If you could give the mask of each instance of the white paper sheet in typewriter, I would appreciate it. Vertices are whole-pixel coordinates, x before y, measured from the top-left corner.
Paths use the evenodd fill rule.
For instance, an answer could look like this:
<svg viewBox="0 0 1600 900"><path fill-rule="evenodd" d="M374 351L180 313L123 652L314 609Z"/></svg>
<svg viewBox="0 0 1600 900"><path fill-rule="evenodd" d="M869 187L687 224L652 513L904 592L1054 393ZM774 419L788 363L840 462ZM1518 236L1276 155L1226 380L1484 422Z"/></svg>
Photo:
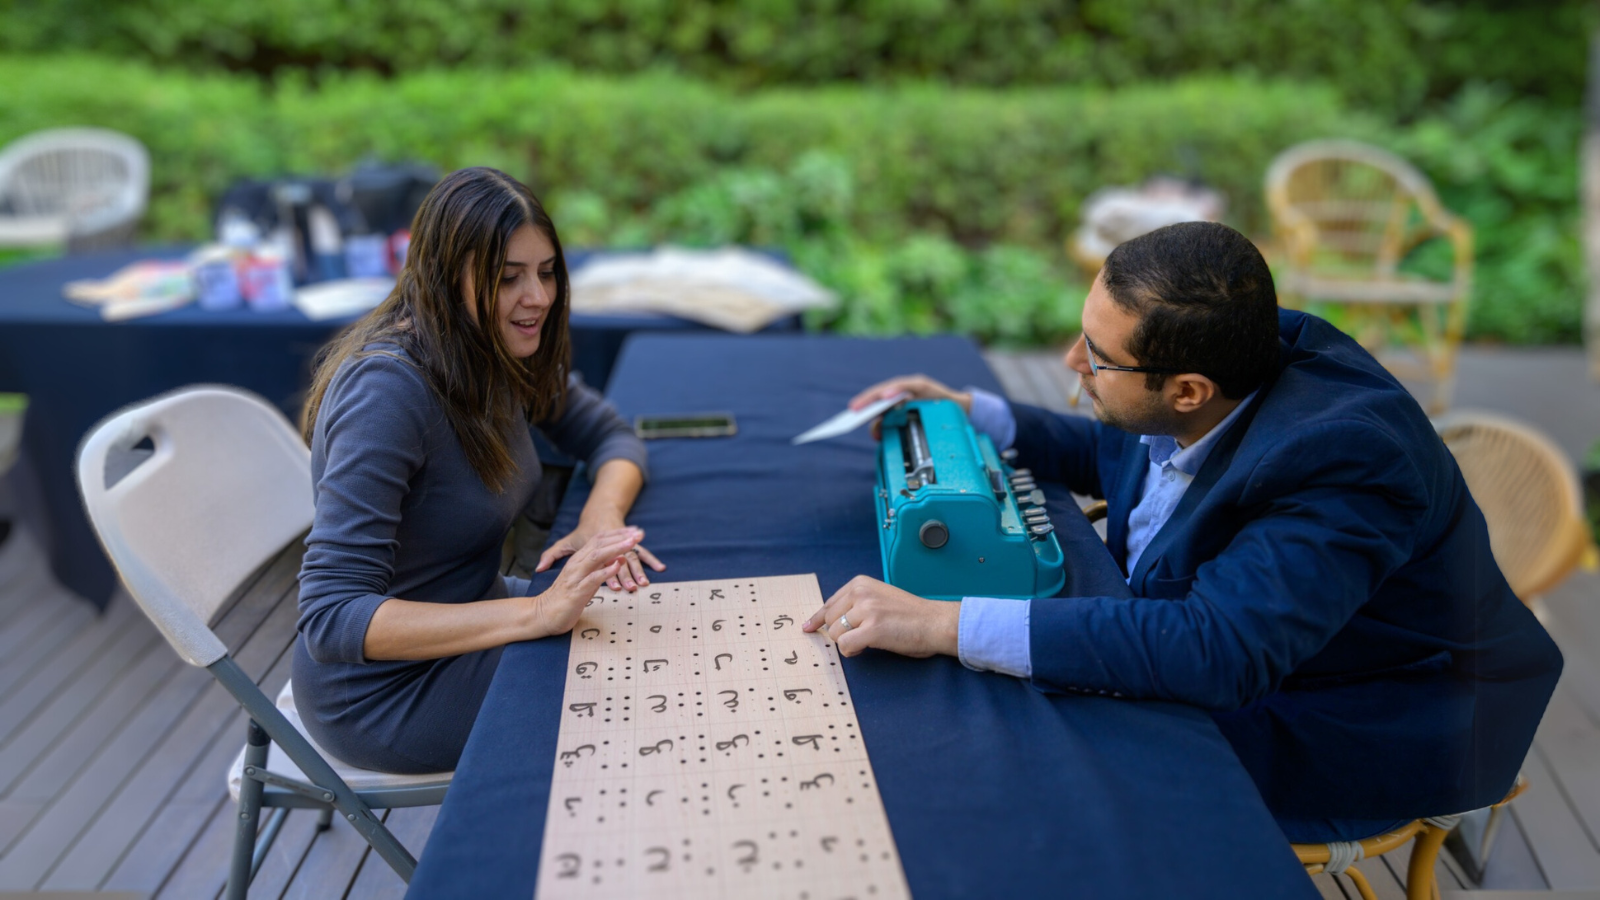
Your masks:
<svg viewBox="0 0 1600 900"><path fill-rule="evenodd" d="M654 584L634 594L602 590L574 627L537 889L540 900L567 898L780 898L794 900L910 897L836 649L824 636L803 634L799 625L823 603L815 575Z"/></svg>

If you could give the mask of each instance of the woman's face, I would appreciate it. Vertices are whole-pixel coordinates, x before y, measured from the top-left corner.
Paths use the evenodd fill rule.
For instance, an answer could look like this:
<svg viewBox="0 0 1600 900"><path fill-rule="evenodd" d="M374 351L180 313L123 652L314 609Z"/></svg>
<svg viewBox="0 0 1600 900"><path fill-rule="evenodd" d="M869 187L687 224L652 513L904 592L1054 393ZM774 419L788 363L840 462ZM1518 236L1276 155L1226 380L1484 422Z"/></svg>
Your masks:
<svg viewBox="0 0 1600 900"><path fill-rule="evenodd" d="M533 355L539 348L541 328L556 299L555 254L552 244L542 232L531 225L524 225L513 233L508 243L505 264L498 287L496 306L496 322L506 346L514 357L523 358ZM476 321L476 306L470 270L462 278L469 315Z"/></svg>

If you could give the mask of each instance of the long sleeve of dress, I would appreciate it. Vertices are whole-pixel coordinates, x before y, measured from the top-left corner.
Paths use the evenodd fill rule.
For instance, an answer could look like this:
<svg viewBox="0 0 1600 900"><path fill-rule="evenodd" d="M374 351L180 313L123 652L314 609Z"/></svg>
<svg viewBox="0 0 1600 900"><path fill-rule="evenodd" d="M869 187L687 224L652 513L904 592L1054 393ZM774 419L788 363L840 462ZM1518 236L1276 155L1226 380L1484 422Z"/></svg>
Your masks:
<svg viewBox="0 0 1600 900"><path fill-rule="evenodd" d="M631 460L648 477L646 449L629 424L612 405L574 374L569 379L565 408L560 415L537 425L558 448L577 459L583 460L592 474L604 463L617 458Z"/></svg>
<svg viewBox="0 0 1600 900"><path fill-rule="evenodd" d="M310 655L318 662L365 662L363 648L366 630L377 607L386 600L394 576L401 512L413 475L425 464L427 429L438 412L419 373L402 361L383 354L355 360L326 392L313 442L313 461L324 463L314 482L315 515L301 572L299 631L304 635Z"/></svg>

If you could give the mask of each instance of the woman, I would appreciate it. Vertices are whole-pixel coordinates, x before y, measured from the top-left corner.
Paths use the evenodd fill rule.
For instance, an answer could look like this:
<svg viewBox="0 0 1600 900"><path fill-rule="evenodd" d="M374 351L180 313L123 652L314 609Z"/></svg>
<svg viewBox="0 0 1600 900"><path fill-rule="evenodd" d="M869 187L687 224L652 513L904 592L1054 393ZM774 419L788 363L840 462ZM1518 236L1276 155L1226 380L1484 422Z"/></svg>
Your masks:
<svg viewBox="0 0 1600 900"><path fill-rule="evenodd" d="M627 591L649 583L644 567L665 568L639 544L643 533L623 521L644 481L646 451L614 409L569 374L568 279L554 226L530 190L500 171L477 167L453 173L432 190L416 215L406 265L390 298L333 343L320 361L307 402L303 431L312 451L315 515L300 576L299 623L292 675L298 708L313 738L330 753L355 766L399 773L453 770L505 644L567 632L602 582ZM536 570L571 556L550 589L531 597L527 580L504 578L498 572L504 536L540 481L541 469L529 432L530 422L593 472L593 488L576 530L550 545Z"/></svg>

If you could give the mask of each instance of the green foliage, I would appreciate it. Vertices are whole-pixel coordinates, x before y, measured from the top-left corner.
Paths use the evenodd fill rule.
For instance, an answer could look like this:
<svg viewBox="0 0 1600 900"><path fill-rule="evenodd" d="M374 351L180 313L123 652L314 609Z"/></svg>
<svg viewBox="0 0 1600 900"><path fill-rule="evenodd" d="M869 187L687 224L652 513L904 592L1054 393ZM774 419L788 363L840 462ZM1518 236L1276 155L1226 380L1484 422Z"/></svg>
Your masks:
<svg viewBox="0 0 1600 900"><path fill-rule="evenodd" d="M855 81L884 82L933 80L991 86L1072 84L1113 86L1199 74L1259 75L1330 82L1356 104L1409 113L1425 100L1450 96L1471 79L1495 79L1519 91L1576 105L1595 11L1586 0L1517 4L1494 0L871 0L591 0L579 3L550 0L282 0L260 4L221 0L0 0L0 51L90 50L170 65L272 74L363 69L390 75L452 65L517 70L551 61L613 74L668 70L739 87Z"/></svg>
<svg viewBox="0 0 1600 900"><path fill-rule="evenodd" d="M956 329L987 340L1042 343L1075 329L1084 288L1059 251L1085 197L1097 188L1167 173L1201 178L1230 197L1230 222L1253 235L1266 235L1260 180L1273 155L1299 140L1336 135L1370 140L1415 160L1438 185L1445 204L1476 226L1479 264L1471 334L1521 342L1577 338L1582 278L1575 233L1578 112L1491 88L1472 87L1405 128L1347 106L1332 88L1249 78L1199 78L1121 88L960 89L930 85L770 90L746 95L674 76L603 77L550 68L514 71L428 71L387 80L369 72L285 78L270 87L245 75L174 73L98 57L0 57L0 144L46 126L92 124L132 133L152 150L153 188L143 239L193 241L208 234L211 203L235 178L293 172L339 173L365 158L430 161L444 169L487 163L528 181L548 202L568 246L743 243L784 248L803 269L842 294L844 309L813 321L856 333ZM1423 251L1416 266L1449 265Z"/></svg>
<svg viewBox="0 0 1600 900"><path fill-rule="evenodd" d="M1534 99L1514 97L1507 89L1479 85L1468 88L1442 108L1395 137L1393 149L1414 161L1434 178L1445 206L1472 223L1476 231L1477 265L1468 333L1518 343L1576 342L1580 339L1584 272L1578 237L1578 153L1582 123L1577 111L1558 108Z"/></svg>

